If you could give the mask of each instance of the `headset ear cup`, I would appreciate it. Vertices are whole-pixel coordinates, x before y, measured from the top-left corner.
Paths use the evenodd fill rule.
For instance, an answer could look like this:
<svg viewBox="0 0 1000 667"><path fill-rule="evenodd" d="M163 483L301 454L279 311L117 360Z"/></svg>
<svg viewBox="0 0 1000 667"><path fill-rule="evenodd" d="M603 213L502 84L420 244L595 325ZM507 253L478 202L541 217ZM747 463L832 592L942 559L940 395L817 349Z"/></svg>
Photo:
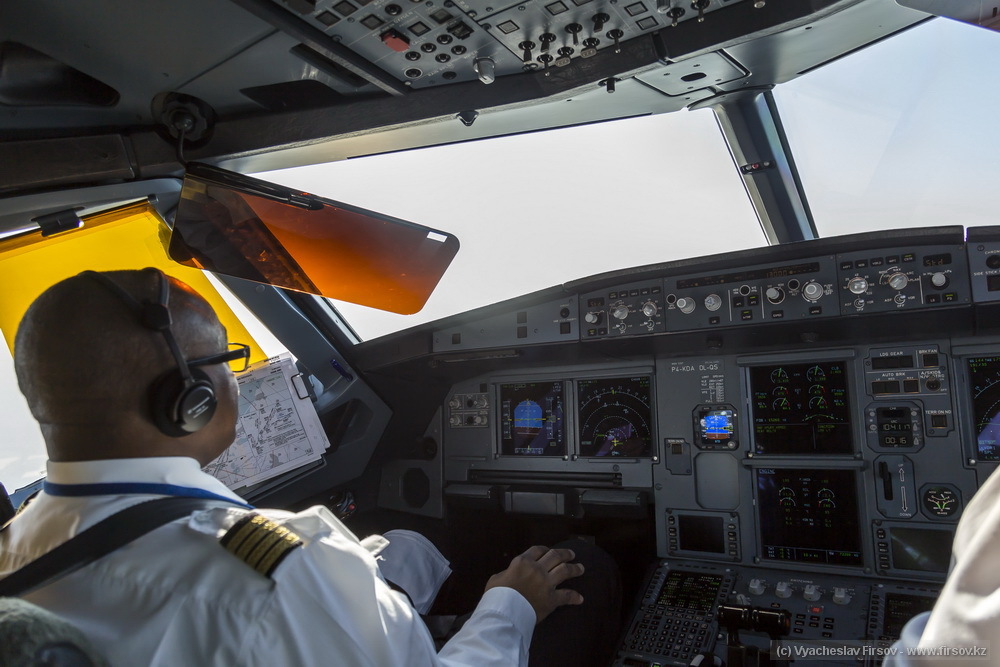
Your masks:
<svg viewBox="0 0 1000 667"><path fill-rule="evenodd" d="M204 428L211 420L217 407L217 401L213 384L208 376L198 368L190 369L192 380L186 384L179 370L168 372L153 384L150 389L150 407L152 419L160 431L172 437L183 437Z"/></svg>

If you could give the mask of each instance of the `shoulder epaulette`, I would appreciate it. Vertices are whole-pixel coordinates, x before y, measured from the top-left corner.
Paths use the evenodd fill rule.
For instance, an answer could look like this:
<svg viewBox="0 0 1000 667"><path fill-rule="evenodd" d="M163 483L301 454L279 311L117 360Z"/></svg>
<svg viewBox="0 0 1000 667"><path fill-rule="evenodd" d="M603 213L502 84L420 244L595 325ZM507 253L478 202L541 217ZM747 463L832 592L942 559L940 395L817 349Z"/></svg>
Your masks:
<svg viewBox="0 0 1000 667"><path fill-rule="evenodd" d="M269 577L286 556L304 543L297 535L286 528L254 512L250 512L235 523L220 540L220 544L228 551L264 576Z"/></svg>

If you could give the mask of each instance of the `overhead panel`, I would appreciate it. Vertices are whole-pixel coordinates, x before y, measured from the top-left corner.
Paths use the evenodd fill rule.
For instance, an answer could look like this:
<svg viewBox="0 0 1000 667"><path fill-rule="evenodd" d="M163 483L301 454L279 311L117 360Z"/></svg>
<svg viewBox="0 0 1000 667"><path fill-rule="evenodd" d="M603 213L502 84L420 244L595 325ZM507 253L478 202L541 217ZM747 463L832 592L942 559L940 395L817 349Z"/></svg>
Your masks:
<svg viewBox="0 0 1000 667"><path fill-rule="evenodd" d="M519 3L484 0L280 0L273 2L413 88L480 79L487 82L494 77L527 71L564 68L576 59L591 57L606 49L618 50L622 42L688 21L701 22L710 20L709 15L746 0L530 0Z"/></svg>

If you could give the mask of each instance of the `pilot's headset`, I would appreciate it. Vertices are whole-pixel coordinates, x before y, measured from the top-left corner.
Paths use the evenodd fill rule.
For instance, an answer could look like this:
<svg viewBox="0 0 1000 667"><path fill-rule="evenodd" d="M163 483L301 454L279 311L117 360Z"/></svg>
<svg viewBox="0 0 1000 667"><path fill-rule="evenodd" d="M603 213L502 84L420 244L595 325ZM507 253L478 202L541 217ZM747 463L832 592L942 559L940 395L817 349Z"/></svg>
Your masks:
<svg viewBox="0 0 1000 667"><path fill-rule="evenodd" d="M211 420L218 405L213 382L201 369L189 367L171 330L171 318L169 310L169 280L159 269L149 268L143 270L159 276L159 298L157 302L146 300L140 302L122 287L104 274L92 271L84 271L79 275L90 277L114 294L135 312L144 327L162 334L178 367L166 373L151 384L148 391L150 411L154 422L160 431L169 436L180 437L194 433L205 427Z"/></svg>

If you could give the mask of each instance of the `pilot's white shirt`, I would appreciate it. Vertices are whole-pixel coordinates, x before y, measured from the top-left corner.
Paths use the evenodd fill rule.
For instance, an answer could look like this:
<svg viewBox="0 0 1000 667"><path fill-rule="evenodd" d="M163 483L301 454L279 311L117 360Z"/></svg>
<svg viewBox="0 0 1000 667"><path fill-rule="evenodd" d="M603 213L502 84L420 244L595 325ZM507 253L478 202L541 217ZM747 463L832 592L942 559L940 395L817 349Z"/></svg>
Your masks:
<svg viewBox="0 0 1000 667"><path fill-rule="evenodd" d="M375 555L326 509L319 506L296 514L275 510L257 510L295 533L305 542L281 563L270 578L262 576L222 548L217 539L248 510L219 501L220 507L202 511L160 528L92 564L24 597L76 624L115 665L370 665L384 667L399 665L525 665L536 616L527 601L510 587L488 590L462 630L438 654L426 626L404 595L393 590L382 580ZM7 575L83 530L121 509L158 496L148 495L53 496L42 491L0 536L0 577ZM48 464L48 481L59 484L130 483L160 483L197 488L243 502L216 479L202 472L194 459L172 457Z"/></svg>
<svg viewBox="0 0 1000 667"><path fill-rule="evenodd" d="M884 661L886 667L903 667L911 665L961 665L965 667L987 664L1000 664L1000 474L994 473L985 482L965 508L956 530L952 551L952 564L945 584L932 610L914 617L903 629L900 639L894 646L896 653ZM957 647L967 652L967 656L955 655L949 656L933 655L941 647ZM926 657L907 654L915 647L930 650ZM988 656L976 655L972 651L981 652L988 647Z"/></svg>

